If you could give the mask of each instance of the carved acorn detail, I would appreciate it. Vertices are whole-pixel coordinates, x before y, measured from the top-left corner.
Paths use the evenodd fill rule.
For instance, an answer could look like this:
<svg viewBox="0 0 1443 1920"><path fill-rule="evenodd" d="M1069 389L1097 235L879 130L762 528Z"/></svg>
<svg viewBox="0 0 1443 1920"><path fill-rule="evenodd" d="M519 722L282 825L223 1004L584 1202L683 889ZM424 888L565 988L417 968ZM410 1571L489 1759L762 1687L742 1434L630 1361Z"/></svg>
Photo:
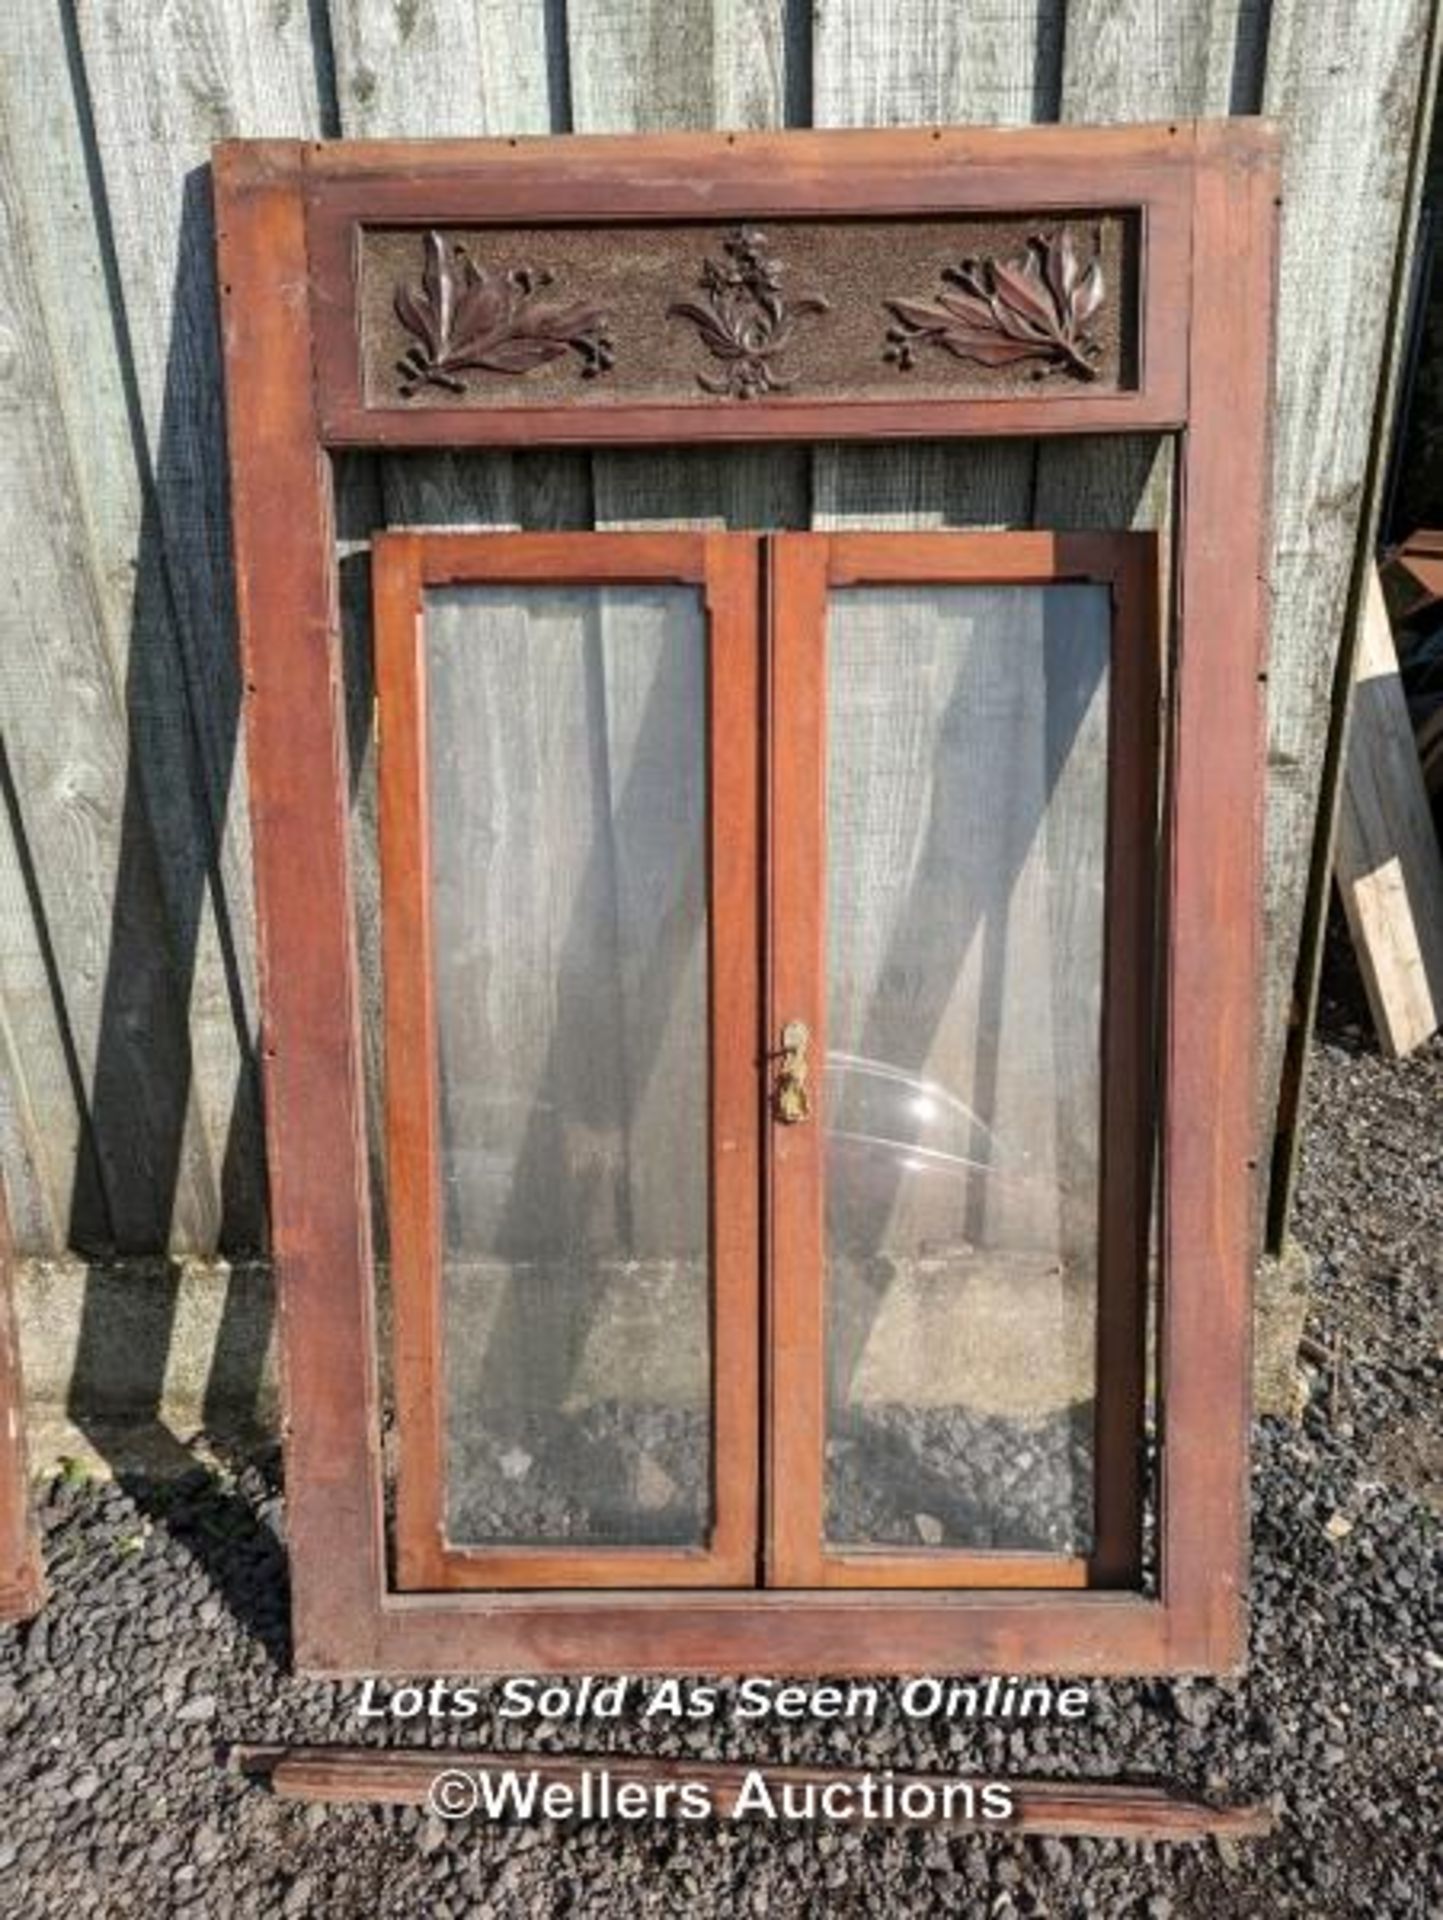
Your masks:
<svg viewBox="0 0 1443 1920"><path fill-rule="evenodd" d="M522 265L502 271L481 266L460 244L448 248L442 235L432 229L425 238L425 266L419 285L398 285L394 298L395 313L414 340L396 364L405 398L429 383L455 395L467 391L460 374L471 369L520 376L573 353L579 359L581 378L592 378L612 367L612 350L605 312L587 301L555 302L539 297L554 277L547 271Z"/></svg>
<svg viewBox="0 0 1443 1920"><path fill-rule="evenodd" d="M1088 326L1103 304L1106 288L1100 258L1095 254L1084 267L1071 229L1056 234L1030 237L1024 254L1012 258L968 259L941 274L946 285L932 303L900 299L885 301L896 322L888 329L885 357L903 371L914 366L917 348L928 343L980 366L1003 368L1034 363L1036 377L1057 369L1087 381L1096 378L1102 349Z"/></svg>
<svg viewBox="0 0 1443 1920"><path fill-rule="evenodd" d="M706 259L698 283L706 299L679 301L669 306L668 315L692 321L706 350L722 365L720 374L697 373L697 384L708 393L745 400L788 389L794 382L780 373L776 361L789 344L799 319L829 312L830 303L818 294L787 299L782 292L782 263L767 251L766 235L745 225L730 232L723 240L723 260Z"/></svg>

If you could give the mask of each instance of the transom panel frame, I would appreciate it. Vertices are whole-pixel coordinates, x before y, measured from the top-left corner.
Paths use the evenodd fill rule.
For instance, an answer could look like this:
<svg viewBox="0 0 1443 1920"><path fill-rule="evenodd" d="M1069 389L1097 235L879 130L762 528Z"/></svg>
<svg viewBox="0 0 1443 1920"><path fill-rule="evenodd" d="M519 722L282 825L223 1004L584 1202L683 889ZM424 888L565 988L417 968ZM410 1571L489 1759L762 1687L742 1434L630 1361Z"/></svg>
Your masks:
<svg viewBox="0 0 1443 1920"><path fill-rule="evenodd" d="M958 130L375 144L223 143L215 167L239 622L256 873L273 1249L281 1306L295 1662L316 1673L603 1669L886 1674L932 1669L1094 1673L1233 1670L1244 1652L1254 1032L1258 963L1265 533L1278 176L1275 133L1259 122L1102 129ZM1177 434L1179 480L1173 539L1159 1047L1160 1478L1158 1592L820 1588L399 1593L388 1581L379 1422L375 1311L329 450L349 445L436 447L1100 433L1157 429ZM619 359L620 343L530 262L489 256L475 237L493 228L705 225L709 247L770 245L783 222L947 218L999 237L926 285L870 289L886 312L879 376L910 380L925 357L965 368L957 388L850 398L808 389L801 357L751 372L740 389L615 390L606 400L517 401L512 385ZM363 233L383 230L421 241L377 341L427 391L378 399L378 358L363 378ZM491 291L470 327L531 338L490 369L457 369L456 288L506 273L496 325ZM1080 288L1098 258L1120 261L1116 335L1088 334L1101 309ZM731 378L704 321L678 313L688 377ZM813 273L794 292L836 306L836 288ZM667 302L706 309L715 288L703 284ZM817 270L833 253L809 240L794 251ZM1082 353L1092 377L1066 365L1063 345Z"/></svg>

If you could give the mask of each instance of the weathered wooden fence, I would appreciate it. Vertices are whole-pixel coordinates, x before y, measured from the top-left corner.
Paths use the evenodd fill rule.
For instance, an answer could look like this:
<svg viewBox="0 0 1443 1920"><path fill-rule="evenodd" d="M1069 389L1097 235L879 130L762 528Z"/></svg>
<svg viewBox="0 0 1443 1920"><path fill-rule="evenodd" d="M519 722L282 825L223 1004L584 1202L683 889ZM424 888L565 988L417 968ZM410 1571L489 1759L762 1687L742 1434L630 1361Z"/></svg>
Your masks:
<svg viewBox="0 0 1443 1920"><path fill-rule="evenodd" d="M419 136L737 126L1138 120L1265 111L1283 121L1288 143L1275 441L1277 482L1268 842L1268 980L1263 1111L1273 1112L1314 834L1334 669L1345 621L1410 186L1438 27L1432 0L741 0L67 0L17 0L0 35L0 681L6 815L0 833L0 1160L23 1250L253 1248L264 1234L261 1126L253 1065L254 941L234 651L207 160L223 136ZM1146 524L1166 512L1167 451L1151 445L1010 446L390 460L347 465L345 518L360 536L379 521L610 525L687 517L750 525Z"/></svg>

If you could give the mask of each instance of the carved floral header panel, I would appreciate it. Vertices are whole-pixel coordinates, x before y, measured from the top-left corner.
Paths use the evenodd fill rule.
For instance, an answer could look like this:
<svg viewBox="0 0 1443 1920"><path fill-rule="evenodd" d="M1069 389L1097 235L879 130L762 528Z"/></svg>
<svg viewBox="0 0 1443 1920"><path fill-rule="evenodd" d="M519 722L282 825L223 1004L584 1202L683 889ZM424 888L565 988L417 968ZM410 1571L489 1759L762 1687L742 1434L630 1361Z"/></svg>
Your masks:
<svg viewBox="0 0 1443 1920"><path fill-rule="evenodd" d="M742 406L767 397L905 399L1057 389L1119 392L1135 385L1136 240L1125 213L1004 220L951 219L584 226L363 229L358 248L360 357L364 403L370 407L524 407L542 404L604 408L621 400Z"/></svg>
<svg viewBox="0 0 1443 1920"><path fill-rule="evenodd" d="M918 407L975 399L1140 402L1142 222L1137 210L1093 209L1037 215L918 217L911 219L778 219L514 225L352 225L343 275L332 275L325 304L338 348L321 402L327 414L356 420L439 412L476 416L624 415L636 409L676 409L702 417L700 432L744 435L782 405Z"/></svg>

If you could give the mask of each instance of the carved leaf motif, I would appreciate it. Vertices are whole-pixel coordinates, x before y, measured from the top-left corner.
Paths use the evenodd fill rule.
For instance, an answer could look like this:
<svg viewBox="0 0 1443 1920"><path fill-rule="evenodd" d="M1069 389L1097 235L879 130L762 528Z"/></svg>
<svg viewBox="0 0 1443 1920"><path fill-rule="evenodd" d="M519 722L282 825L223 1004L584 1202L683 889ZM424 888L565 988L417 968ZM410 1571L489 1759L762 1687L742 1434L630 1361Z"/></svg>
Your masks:
<svg viewBox="0 0 1443 1920"><path fill-rule="evenodd" d="M888 329L885 356L903 370L913 366L918 346L932 344L963 360L994 368L1034 362L1040 373L1060 368L1085 381L1095 379L1101 348L1086 328L1103 303L1106 288L1100 260L1095 254L1084 270L1071 229L1046 237L1034 236L1021 256L1011 259L967 260L943 273L947 283L932 303L890 298L886 303L896 323Z"/></svg>
<svg viewBox="0 0 1443 1920"><path fill-rule="evenodd" d="M1032 361L1037 357L1034 343L1022 340L1010 340L978 333L952 332L939 340L939 344L956 357L993 367L1000 367Z"/></svg>
<svg viewBox="0 0 1443 1920"><path fill-rule="evenodd" d="M722 260L706 259L698 282L707 299L677 301L667 309L670 316L691 321L708 352L724 366L721 375L697 374L698 385L711 394L745 400L787 388L793 383L780 375L776 362L792 337L798 320L829 311L829 303L819 295L805 295L788 303L781 288L781 263L766 251L765 234L744 226L725 236Z"/></svg>
<svg viewBox="0 0 1443 1920"><path fill-rule="evenodd" d="M406 328L419 339L431 343L430 306L423 307L411 289L403 285L396 291L396 310Z"/></svg>
<svg viewBox="0 0 1443 1920"><path fill-rule="evenodd" d="M939 304L956 318L969 325L986 329L992 325L991 309L986 301L967 293L943 291L938 296Z"/></svg>
<svg viewBox="0 0 1443 1920"><path fill-rule="evenodd" d="M565 341L555 341L518 335L495 343L478 356L477 364L488 370L511 373L524 373L563 357L568 350Z"/></svg>
<svg viewBox="0 0 1443 1920"><path fill-rule="evenodd" d="M1077 324L1082 326L1095 315L1103 303L1105 288L1100 262L1094 260L1089 266L1072 295L1072 308Z"/></svg>
<svg viewBox="0 0 1443 1920"><path fill-rule="evenodd" d="M408 397L426 383L460 394L466 390L460 372L475 370L521 375L575 353L584 379L609 370L613 360L604 311L586 301L547 302L536 296L550 281L550 274L523 265L504 272L479 265L460 245L448 252L443 236L434 229L426 235L424 265L419 286L399 285L394 294L394 311L413 340L397 364L402 394Z"/></svg>
<svg viewBox="0 0 1443 1920"><path fill-rule="evenodd" d="M506 288L501 276L488 274L476 266L467 257L465 264L468 271L469 283L457 305L452 337L452 353L463 353L479 346L491 336L504 317L506 309Z"/></svg>
<svg viewBox="0 0 1443 1920"><path fill-rule="evenodd" d="M1021 334L1029 331L1039 339L1050 338L1056 326L1056 305L1038 267L1035 254L1029 253L1020 266L1002 260L993 264L993 272L997 293L997 316L1005 325Z"/></svg>

